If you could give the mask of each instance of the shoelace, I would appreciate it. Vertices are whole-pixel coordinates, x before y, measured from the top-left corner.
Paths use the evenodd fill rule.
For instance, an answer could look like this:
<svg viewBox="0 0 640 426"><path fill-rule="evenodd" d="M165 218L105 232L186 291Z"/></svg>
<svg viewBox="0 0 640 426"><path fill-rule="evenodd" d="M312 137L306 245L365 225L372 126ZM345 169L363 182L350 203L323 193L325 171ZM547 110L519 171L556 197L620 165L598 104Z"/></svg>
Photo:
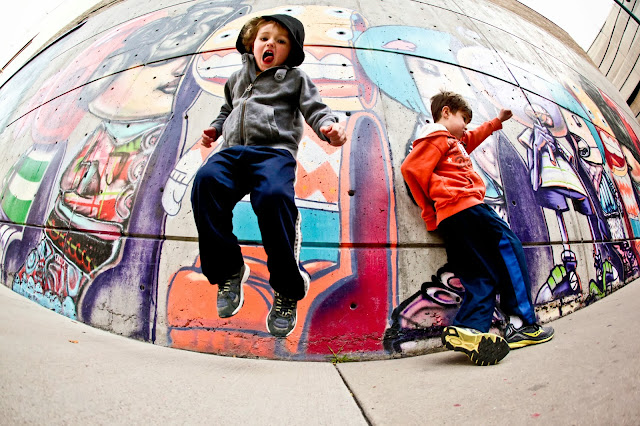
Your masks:
<svg viewBox="0 0 640 426"><path fill-rule="evenodd" d="M231 288L231 282L235 279L239 279L240 275L241 274L237 273L232 276L228 279L218 285L218 291L221 293L226 293L230 292Z"/></svg>
<svg viewBox="0 0 640 426"><path fill-rule="evenodd" d="M231 279L227 279L229 280L226 280L218 286L218 291L225 294L229 293L231 288Z"/></svg>
<svg viewBox="0 0 640 426"><path fill-rule="evenodd" d="M276 313L280 316L287 318L292 316L294 310L296 305L296 301L295 300L279 296L277 296L274 301L275 309Z"/></svg>

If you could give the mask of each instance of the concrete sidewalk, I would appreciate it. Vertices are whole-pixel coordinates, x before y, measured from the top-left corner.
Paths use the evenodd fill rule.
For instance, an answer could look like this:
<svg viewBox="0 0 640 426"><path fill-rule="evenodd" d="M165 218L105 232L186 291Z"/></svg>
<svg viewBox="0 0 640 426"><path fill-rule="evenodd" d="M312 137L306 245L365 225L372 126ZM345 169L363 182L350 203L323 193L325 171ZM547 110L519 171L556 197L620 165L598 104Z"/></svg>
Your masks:
<svg viewBox="0 0 640 426"><path fill-rule="evenodd" d="M408 425L472 423L498 425L543 424L640 425L640 339L634 334L640 323L640 282L634 282L595 304L552 323L557 336L548 344L512 351L499 365L481 368L470 363L462 353L446 352L395 360L336 364L255 360L215 356L160 347L117 336L62 317L0 286L0 423L5 424L249 424Z"/></svg>

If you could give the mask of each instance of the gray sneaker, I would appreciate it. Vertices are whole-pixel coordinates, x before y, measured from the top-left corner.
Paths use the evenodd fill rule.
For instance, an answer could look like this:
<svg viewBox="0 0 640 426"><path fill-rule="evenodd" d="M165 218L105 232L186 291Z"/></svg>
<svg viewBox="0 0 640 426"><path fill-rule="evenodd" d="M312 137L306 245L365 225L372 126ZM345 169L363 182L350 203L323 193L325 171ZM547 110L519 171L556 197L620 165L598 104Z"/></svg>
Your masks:
<svg viewBox="0 0 640 426"><path fill-rule="evenodd" d="M245 263L238 272L223 282L218 284L217 305L218 314L220 318L225 318L233 316L239 311L243 304L244 298L242 285L248 280L250 273L250 269Z"/></svg>
<svg viewBox="0 0 640 426"><path fill-rule="evenodd" d="M274 302L266 320L267 329L274 337L286 337L292 332L296 325L297 317L297 300L285 297L274 291Z"/></svg>
<svg viewBox="0 0 640 426"><path fill-rule="evenodd" d="M525 325L519 328L515 328L512 324L508 324L505 330L504 337L511 349L515 349L530 345L538 344L546 342L552 339L554 335L554 329L551 327L543 327L539 324Z"/></svg>

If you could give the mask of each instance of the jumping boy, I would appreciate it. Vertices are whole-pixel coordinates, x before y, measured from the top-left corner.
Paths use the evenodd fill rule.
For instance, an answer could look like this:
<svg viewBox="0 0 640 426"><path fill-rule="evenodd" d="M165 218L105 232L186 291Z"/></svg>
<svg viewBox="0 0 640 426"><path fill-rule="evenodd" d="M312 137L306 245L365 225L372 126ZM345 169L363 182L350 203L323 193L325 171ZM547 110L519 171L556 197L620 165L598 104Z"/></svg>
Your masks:
<svg viewBox="0 0 640 426"><path fill-rule="evenodd" d="M426 126L413 144L413 149L402 164L401 171L415 200L422 210L422 216L429 231L438 229L444 241L448 260L465 288L464 299L452 325L445 328L442 335L442 344L449 349L464 352L476 365L492 365L504 358L511 349L548 341L555 335L552 328L538 326L531 298L529 276L521 242L504 221L484 202L485 184L473 169L469 154L493 132L502 129L502 123L512 117L512 111L502 109L495 119L488 121L471 131L465 131L472 118L472 111L462 96L451 92L441 92L430 99L434 123ZM504 338L489 332L495 307L496 293L500 293L500 306L509 317Z"/></svg>
<svg viewBox="0 0 640 426"><path fill-rule="evenodd" d="M211 157L196 174L192 192L193 211L198 232L202 271L211 284L218 284L217 309L220 318L231 317L239 311L244 301L243 284L249 279L250 269L244 262L237 238L233 233L232 209L246 194L250 194L251 203L258 220L274 295L273 305L266 319L267 330L274 336L286 337L295 329L297 301L305 297L310 283L309 274L299 265L300 237L300 217L294 201L294 189L297 149L303 133L304 119L317 135L334 146L342 146L346 141L346 134L336 115L323 103L315 85L305 73L297 68L303 61L304 27L300 21L288 15L276 14L253 18L244 25L237 39L236 48L242 55L243 67L231 75L225 86L225 101L218 116L202 134L202 144L208 148L221 134L224 138L222 149Z"/></svg>

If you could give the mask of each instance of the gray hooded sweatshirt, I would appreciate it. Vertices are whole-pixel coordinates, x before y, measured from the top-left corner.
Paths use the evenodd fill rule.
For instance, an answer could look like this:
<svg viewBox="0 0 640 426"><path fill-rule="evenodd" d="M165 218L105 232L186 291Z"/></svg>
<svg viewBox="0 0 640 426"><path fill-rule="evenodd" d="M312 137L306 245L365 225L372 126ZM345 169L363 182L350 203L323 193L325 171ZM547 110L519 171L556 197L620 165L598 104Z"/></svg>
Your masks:
<svg viewBox="0 0 640 426"><path fill-rule="evenodd" d="M256 76L256 68L254 56L248 53L243 53L242 58L243 64L242 69L232 74L225 85L225 102L217 118L211 124L224 138L223 148L237 145L258 146L266 146L288 150L295 158L303 132L304 119L321 139L329 141L320 131L321 127L338 121L338 117L323 102L314 83L304 72L296 67L292 68L286 65L270 68Z"/></svg>

